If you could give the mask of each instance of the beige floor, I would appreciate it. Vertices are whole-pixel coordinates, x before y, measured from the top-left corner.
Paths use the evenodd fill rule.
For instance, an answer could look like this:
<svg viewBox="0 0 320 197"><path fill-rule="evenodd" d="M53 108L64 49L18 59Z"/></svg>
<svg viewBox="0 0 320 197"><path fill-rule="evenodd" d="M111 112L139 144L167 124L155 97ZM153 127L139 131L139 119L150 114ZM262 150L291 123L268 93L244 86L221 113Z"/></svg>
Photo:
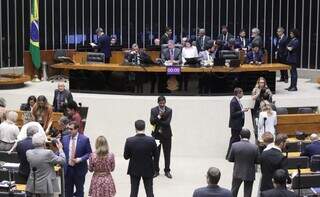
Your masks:
<svg viewBox="0 0 320 197"><path fill-rule="evenodd" d="M155 179L154 184L155 196L164 197L181 197L192 196L192 193L195 188L206 185L205 180L205 174L208 167L213 166L219 167L222 173L221 186L230 188L231 184L232 170L232 165L224 160L226 150L230 134L228 126L229 106L230 96L221 96L217 97L167 97L167 105L173 108L173 114L172 125L173 129L172 166L173 180L166 179L163 175ZM74 98L85 106L89 106L89 111L87 119L86 133L91 139L92 147L96 137L100 135L105 135L109 141L111 151L115 153L116 157L116 169L113 175L116 183L117 191L117 196L122 197L129 196L130 188L129 178L126 174L127 167L127 163L122 156L125 139L130 136L134 135L134 131L133 122L137 119L143 119L148 122L150 112L150 108L156 104L156 97L148 96L129 96L107 95L85 94L74 94ZM284 90L289 84L277 83L277 93L274 97L278 106L320 106L320 93L318 85L309 82L309 80L299 79L299 92L288 92ZM53 91L56 87L56 83L47 82L35 83L29 82L26 87L14 90L0 90L0 97L4 97L7 100L8 108L17 109L22 101L23 103L30 94L38 95L42 94L47 96L49 101L52 101ZM248 95L243 98L243 105L249 107L254 104ZM252 122L250 114L247 114L245 127L252 129ZM89 185L91 173L86 176L88 176L85 186L87 193ZM254 181L254 197L258 186L258 181ZM144 196L144 190L141 185L140 196ZM147 129L149 132L151 128L148 123ZM239 195L242 196L242 189Z"/></svg>

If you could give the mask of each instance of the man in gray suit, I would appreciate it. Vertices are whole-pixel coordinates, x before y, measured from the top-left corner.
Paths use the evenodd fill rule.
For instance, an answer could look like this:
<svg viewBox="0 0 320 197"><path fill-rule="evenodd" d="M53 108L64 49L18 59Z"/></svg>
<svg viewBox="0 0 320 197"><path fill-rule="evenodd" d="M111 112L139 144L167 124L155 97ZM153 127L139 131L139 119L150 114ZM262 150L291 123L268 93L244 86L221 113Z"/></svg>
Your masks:
<svg viewBox="0 0 320 197"><path fill-rule="evenodd" d="M174 41L173 40L169 40L168 43L167 48L164 48L161 52L161 57L164 62L169 62L173 64L181 64L182 62L182 53L181 49L175 47Z"/></svg>
<svg viewBox="0 0 320 197"><path fill-rule="evenodd" d="M252 191L253 182L255 179L255 166L258 162L259 154L259 150L256 145L249 142L250 136L250 131L247 129L243 129L240 133L241 141L232 144L231 149L228 160L231 162L234 162L233 177L232 183L232 187L231 192L232 190L233 197L237 197L240 186L244 181L244 197L251 197Z"/></svg>
<svg viewBox="0 0 320 197"><path fill-rule="evenodd" d="M55 192L56 193L60 192L59 187L58 181L56 177L56 173L54 170L54 165L58 164L63 165L65 164L65 156L62 145L59 141L55 144L59 151L59 155L57 155L51 150L45 148L45 144L46 138L43 133L37 132L39 133L34 134L32 138L32 143L35 148L26 152L27 159L30 165L30 168L32 171L29 176L26 187L26 191L41 197L53 197Z"/></svg>

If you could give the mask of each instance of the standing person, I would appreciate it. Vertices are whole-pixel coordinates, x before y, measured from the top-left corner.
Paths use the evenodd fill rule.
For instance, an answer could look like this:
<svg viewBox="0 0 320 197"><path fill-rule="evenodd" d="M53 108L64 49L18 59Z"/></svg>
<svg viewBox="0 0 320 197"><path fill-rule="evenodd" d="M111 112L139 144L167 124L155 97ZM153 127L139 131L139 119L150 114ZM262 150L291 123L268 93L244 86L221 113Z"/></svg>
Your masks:
<svg viewBox="0 0 320 197"><path fill-rule="evenodd" d="M131 190L130 197L137 197L138 195L140 180L142 177L144 184L147 197L154 197L153 190L153 182L154 168L153 164L157 153L157 146L154 138L145 135L145 122L142 120L137 120L135 123L136 135L132 137L126 139L124 151L124 157L126 160L130 159L127 174L130 175L131 185Z"/></svg>
<svg viewBox="0 0 320 197"><path fill-rule="evenodd" d="M16 150L20 163L19 170L18 172L20 177L22 177L24 182L26 183L28 179L30 172L30 166L28 161L27 160L26 152L34 148L32 142L32 138L34 134L38 132L38 128L35 126L31 126L27 128L27 138L22 140L17 143Z"/></svg>
<svg viewBox="0 0 320 197"><path fill-rule="evenodd" d="M287 60L287 49L288 39L286 35L284 33L285 31L283 27L279 27L277 30L277 37L275 45L276 45L275 50L275 59L278 60L279 63L285 64L287 63L286 58ZM281 75L279 82L283 82L288 83L288 71L286 70L282 70L280 71Z"/></svg>
<svg viewBox="0 0 320 197"><path fill-rule="evenodd" d="M288 44L287 47L288 52L287 61L289 65L290 63L291 69L290 68L291 81L290 79L291 84L290 85L286 90L291 91L297 91L297 79L298 81L297 67L299 67L300 55L300 43L298 39L299 33L300 32L296 29L293 29L290 31L290 35L291 39Z"/></svg>
<svg viewBox="0 0 320 197"><path fill-rule="evenodd" d="M206 177L208 186L196 189L193 194L193 197L232 197L232 193L228 190L219 186L218 183L220 179L221 175L221 174L219 169L214 167L210 167L207 172L207 176Z"/></svg>
<svg viewBox="0 0 320 197"><path fill-rule="evenodd" d="M247 129L243 129L240 133L241 141L232 144L228 160L231 162L234 162L233 174L232 185L232 191L233 197L237 197L240 186L244 181L244 197L251 197L253 183L255 179L255 166L258 162L259 155L259 151L258 146L249 142L250 136L250 131Z"/></svg>
<svg viewBox="0 0 320 197"><path fill-rule="evenodd" d="M196 40L196 46L198 51L201 52L199 51L204 51L205 49L206 44L207 46L208 41L210 41L211 40L209 36L206 36L206 33L204 27L203 29L199 29L198 36Z"/></svg>
<svg viewBox="0 0 320 197"><path fill-rule="evenodd" d="M276 170L273 176L273 181L274 189L272 189L265 191L261 193L261 197L297 197L299 196L295 193L291 191L288 191L286 185L287 176L286 171L282 169L277 169L279 170Z"/></svg>
<svg viewBox="0 0 320 197"><path fill-rule="evenodd" d="M54 165L58 164L60 165L64 165L66 161L65 155L63 151L63 147L59 140L55 145L58 150L58 156L52 150L46 149L46 137L42 133L38 132L32 136L32 144L34 148L26 152L27 161L30 163L30 167L33 171L29 176L26 187L26 191L31 194L35 194L36 196L45 197L53 197L55 194L60 192L58 180L54 169Z"/></svg>
<svg viewBox="0 0 320 197"><path fill-rule="evenodd" d="M53 113L52 107L48 102L46 97L42 95L40 95L39 97L38 95L37 101L33 108L32 109L31 113L32 113L33 120L40 123L43 128L46 132L48 131L52 115L52 111Z"/></svg>
<svg viewBox="0 0 320 197"><path fill-rule="evenodd" d="M84 197L84 189L85 177L87 173L88 169L87 161L92 151L90 143L89 138L80 133L79 132L79 125L75 122L70 122L68 126L70 130L70 134L62 138L63 150L66 156L67 165L65 165L65 197L72 197L74 196L79 197ZM76 191L74 194L74 185L76 187Z"/></svg>
<svg viewBox="0 0 320 197"><path fill-rule="evenodd" d="M261 181L260 192L270 189L274 189L272 182L272 177L274 173L277 169L283 169L285 170L287 174L287 179L290 183L290 179L288 175L287 168L287 159L283 154L281 150L285 148L286 144L287 136L283 134L278 134L275 139L274 146L272 146L269 150L263 151L260 158L261 172L262 176Z"/></svg>
<svg viewBox="0 0 320 197"><path fill-rule="evenodd" d="M115 163L114 154L109 151L109 146L107 141L104 136L100 136L96 139L96 143L95 145L96 151L90 155L89 162L89 171L93 173L90 186L89 192L89 196L94 197L112 197L116 195L116 190L114 182L111 173L115 168Z"/></svg>
<svg viewBox="0 0 320 197"><path fill-rule="evenodd" d="M110 63L111 52L110 43L110 37L106 34L104 33L103 29L99 27L99 28L96 29L96 33L98 38L97 43L97 44L90 43L93 48L98 49L99 52L104 53L105 57L105 63Z"/></svg>
<svg viewBox="0 0 320 197"><path fill-rule="evenodd" d="M230 111L229 124L229 128L231 128L231 136L227 153L226 158L228 160L230 150L233 143L236 142L240 141L240 133L244 124L245 116L245 112L246 112L250 109L246 108L243 108L243 107L240 100L243 96L243 90L240 88L235 88L234 91L234 96L231 101L230 104Z"/></svg>
<svg viewBox="0 0 320 197"><path fill-rule="evenodd" d="M67 109L66 109L68 116L69 120L71 121L75 121L79 126L79 132L83 134L84 130L82 119L82 118L78 109L78 106L76 102L74 101L70 101L67 105Z"/></svg>
<svg viewBox="0 0 320 197"><path fill-rule="evenodd" d="M59 82L58 85L58 89L55 90L54 93L53 108L55 112L64 112L65 108L65 105L73 100L73 97L70 91L66 89L65 88L65 84L63 82Z"/></svg>
<svg viewBox="0 0 320 197"><path fill-rule="evenodd" d="M154 130L152 134L155 138L155 139L160 140L160 144L157 148L157 156L154 161L155 170L154 177L158 177L160 169L159 166L159 161L161 150L161 145L163 148L164 158L165 162L165 166L164 173L165 171L165 176L169 178L172 178L170 167L171 152L172 136L172 132L170 122L171 124L172 113L172 109L166 106L166 98L163 96L159 96L158 99L158 106L155 107L151 109L151 111L150 122L152 126L153 124Z"/></svg>
<svg viewBox="0 0 320 197"><path fill-rule="evenodd" d="M271 104L272 100L272 93L267 84L267 82L265 78L263 77L259 77L257 80L256 84L252 91L252 99L255 102L253 112L254 110L254 116L257 117L259 116L260 109L261 103L262 102L265 100L269 101Z"/></svg>
<svg viewBox="0 0 320 197"><path fill-rule="evenodd" d="M262 141L262 137L263 133L267 132L271 132L275 137L276 132L274 131L276 130L275 127L277 124L277 115L276 111L272 110L272 108L271 104L267 101L262 101L266 104L261 105L263 106L260 113L259 112L258 125L258 141Z"/></svg>
<svg viewBox="0 0 320 197"><path fill-rule="evenodd" d="M6 114L6 120L0 124L0 151L8 151L13 147L14 147L16 141L19 133L19 129L17 125L16 124L18 116L18 114L14 111L7 111Z"/></svg>
<svg viewBox="0 0 320 197"><path fill-rule="evenodd" d="M172 39L172 29L170 27L166 27L165 30L165 32L162 36L160 40L160 46L162 46L164 44L168 44L168 41Z"/></svg>

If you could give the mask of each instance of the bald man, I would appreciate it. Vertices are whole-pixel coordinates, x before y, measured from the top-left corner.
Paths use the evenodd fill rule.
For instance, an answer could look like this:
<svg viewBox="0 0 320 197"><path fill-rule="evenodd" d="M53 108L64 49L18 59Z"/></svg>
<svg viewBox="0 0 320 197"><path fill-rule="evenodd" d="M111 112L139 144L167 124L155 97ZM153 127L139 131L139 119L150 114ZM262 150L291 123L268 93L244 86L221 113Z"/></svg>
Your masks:
<svg viewBox="0 0 320 197"><path fill-rule="evenodd" d="M306 146L304 150L301 154L301 156L307 156L311 158L314 155L319 155L320 153L320 143L319 138L317 134L313 133L314 134L311 134L310 138L312 143L311 144Z"/></svg>
<svg viewBox="0 0 320 197"><path fill-rule="evenodd" d="M66 104L73 100L73 97L70 91L66 89L65 88L65 83L61 82L59 82L58 85L58 89L55 90L54 94L53 107L55 112L63 112L65 109Z"/></svg>

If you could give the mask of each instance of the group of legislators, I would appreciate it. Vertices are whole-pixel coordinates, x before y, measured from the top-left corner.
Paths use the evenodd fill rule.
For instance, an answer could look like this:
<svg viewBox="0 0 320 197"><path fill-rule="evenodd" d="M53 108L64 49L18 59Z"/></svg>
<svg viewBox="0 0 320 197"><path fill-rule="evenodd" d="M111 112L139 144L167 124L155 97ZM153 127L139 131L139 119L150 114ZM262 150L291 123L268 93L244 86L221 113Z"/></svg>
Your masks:
<svg viewBox="0 0 320 197"><path fill-rule="evenodd" d="M181 38L179 43L175 43L172 29L169 27L165 27L165 33L159 38L154 39L154 45L159 47L161 51L160 56L163 65L169 65L175 64L177 65L188 66L188 59L196 58L202 66L210 66L214 65L215 61L219 62L219 52L223 50L239 51L241 50L245 52L245 62L249 64L254 64L258 65L264 63L264 59L265 51L263 47L263 39L258 28L253 28L249 37L245 29L241 29L237 36L228 32L228 26L222 26L220 35L214 39L206 35L205 29L199 29L195 40L185 37ZM290 71L291 79L291 83L287 90L290 91L297 91L297 67L299 67L300 59L300 52L299 31L296 29L290 29L288 38L285 34L285 28L279 27L276 33L276 37L273 41L274 54L271 54L271 58L280 63L289 64L291 67ZM125 62L128 62L136 64L149 64L151 59L143 49L140 49L137 43L134 43L125 58ZM111 53L109 36L104 33L102 28L98 28L96 32L98 36L98 43L92 47L105 54L106 63L110 62ZM288 83L288 70L283 70L279 81Z"/></svg>

